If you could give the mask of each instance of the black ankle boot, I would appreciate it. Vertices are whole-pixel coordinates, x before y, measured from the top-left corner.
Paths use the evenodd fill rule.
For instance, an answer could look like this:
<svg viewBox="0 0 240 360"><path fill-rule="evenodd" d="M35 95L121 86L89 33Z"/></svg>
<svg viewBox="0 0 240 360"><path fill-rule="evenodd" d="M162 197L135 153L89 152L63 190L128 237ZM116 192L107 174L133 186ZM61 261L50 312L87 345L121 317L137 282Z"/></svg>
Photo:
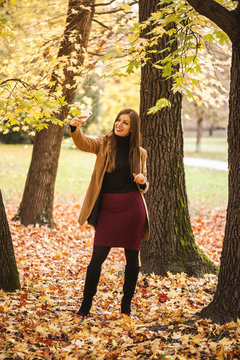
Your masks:
<svg viewBox="0 0 240 360"><path fill-rule="evenodd" d="M125 278L123 288L123 296L121 304L121 313L123 313L129 315L131 314L131 301L134 294L135 289L138 276L139 272L139 267L135 268L133 268L126 266L125 271Z"/></svg>
<svg viewBox="0 0 240 360"><path fill-rule="evenodd" d="M92 266L88 266L85 283L84 289L83 300L80 308L77 313L78 315L83 316L87 316L91 308L93 298L97 291L97 286L99 281L101 269L95 268L90 267Z"/></svg>
<svg viewBox="0 0 240 360"><path fill-rule="evenodd" d="M77 315L79 315L83 317L86 317L88 314L91 308L92 304L92 299L88 301L85 299L84 298L80 308L77 313Z"/></svg>
<svg viewBox="0 0 240 360"><path fill-rule="evenodd" d="M131 299L127 299L123 297L122 299L121 306L121 313L129 315L131 314Z"/></svg>

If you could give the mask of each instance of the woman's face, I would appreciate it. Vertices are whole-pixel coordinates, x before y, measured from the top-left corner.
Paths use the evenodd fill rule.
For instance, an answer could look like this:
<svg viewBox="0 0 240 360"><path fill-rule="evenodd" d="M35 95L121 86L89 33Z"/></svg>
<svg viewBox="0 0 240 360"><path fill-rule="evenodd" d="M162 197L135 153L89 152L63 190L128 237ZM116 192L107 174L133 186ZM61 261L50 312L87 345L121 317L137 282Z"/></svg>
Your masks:
<svg viewBox="0 0 240 360"><path fill-rule="evenodd" d="M119 118L115 121L114 127L114 131L117 136L119 136L123 137L128 136L130 132L131 122L130 116L127 114L121 114Z"/></svg>

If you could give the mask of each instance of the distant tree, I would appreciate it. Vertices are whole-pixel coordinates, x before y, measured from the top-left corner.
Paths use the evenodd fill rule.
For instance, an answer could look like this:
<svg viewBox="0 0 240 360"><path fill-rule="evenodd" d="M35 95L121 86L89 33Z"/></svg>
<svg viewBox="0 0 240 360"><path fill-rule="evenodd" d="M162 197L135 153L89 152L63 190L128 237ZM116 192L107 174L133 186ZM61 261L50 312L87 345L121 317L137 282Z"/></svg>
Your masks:
<svg viewBox="0 0 240 360"><path fill-rule="evenodd" d="M184 129L196 130L196 152L201 152L201 142L203 130L219 127L227 127L228 103L229 82L230 74L230 60L231 48L230 43L226 43L220 44L207 42L205 48L198 54L198 63L202 70L196 74L196 79L198 82L198 86L192 86L191 91L192 96L190 99L186 94L183 98L183 111L182 109Z"/></svg>
<svg viewBox="0 0 240 360"><path fill-rule="evenodd" d="M20 284L18 271L15 258L12 240L4 205L2 197L1 190L0 191L0 289L11 292L16 290L20 288Z"/></svg>
<svg viewBox="0 0 240 360"><path fill-rule="evenodd" d="M148 45L151 44L154 27L153 23L149 23L144 29L140 35L143 42L147 44L144 64L141 70L141 83L140 106L141 128L143 143L148 152L148 174L151 185L146 197L150 213L151 227L150 241L142 243L141 255L142 270L146 273L153 272L157 274L166 275L168 271L175 273L184 272L191 276L199 276L208 272L215 272L217 267L203 254L195 243L190 221L186 191L183 161L183 137L181 125L181 93L172 91L173 83L172 78L163 77L162 69L152 64L159 64L162 59L170 53L176 50L177 42L172 40L169 35L165 34L157 39L154 46ZM160 13L164 6L159 6L159 0L139 0L139 16L140 22L144 22L154 13L158 11ZM175 24L171 23L166 30L170 32L175 30ZM161 105L166 103L167 98L170 105L161 110ZM172 45L164 51L170 41Z"/></svg>
<svg viewBox="0 0 240 360"><path fill-rule="evenodd" d="M100 81L99 77L97 73L98 72L94 73L91 72L86 78L83 83L81 87L76 94L75 100L79 103L84 104L85 107L91 107L92 111L92 114L86 125L83 130L85 132L89 133L89 128L94 128L96 129L95 134L99 133L99 122L100 100L100 94L101 90ZM92 134L95 132L91 132Z"/></svg>
<svg viewBox="0 0 240 360"><path fill-rule="evenodd" d="M26 132L22 131L19 131L15 132L10 132L4 135L1 132L0 135L0 143L11 144L28 144L32 143L32 139Z"/></svg>

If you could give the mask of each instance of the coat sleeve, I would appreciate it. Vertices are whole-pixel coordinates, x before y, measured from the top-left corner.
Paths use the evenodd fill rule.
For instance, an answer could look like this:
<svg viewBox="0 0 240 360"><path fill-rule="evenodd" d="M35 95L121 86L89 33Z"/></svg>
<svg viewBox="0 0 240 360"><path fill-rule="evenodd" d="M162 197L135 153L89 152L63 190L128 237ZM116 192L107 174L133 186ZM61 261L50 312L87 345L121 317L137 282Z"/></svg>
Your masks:
<svg viewBox="0 0 240 360"><path fill-rule="evenodd" d="M72 131L69 131L74 143L79 149L83 151L97 154L99 149L99 147L102 141L102 137L95 138L91 138L84 135L78 126L75 131L71 132Z"/></svg>
<svg viewBox="0 0 240 360"><path fill-rule="evenodd" d="M146 163L147 157L147 153L145 149L141 148L141 158L142 168L142 172L144 176L146 179L146 185L144 189L141 189L139 186L139 191L143 194L144 194L148 191L149 187L149 183L147 179L147 167Z"/></svg>

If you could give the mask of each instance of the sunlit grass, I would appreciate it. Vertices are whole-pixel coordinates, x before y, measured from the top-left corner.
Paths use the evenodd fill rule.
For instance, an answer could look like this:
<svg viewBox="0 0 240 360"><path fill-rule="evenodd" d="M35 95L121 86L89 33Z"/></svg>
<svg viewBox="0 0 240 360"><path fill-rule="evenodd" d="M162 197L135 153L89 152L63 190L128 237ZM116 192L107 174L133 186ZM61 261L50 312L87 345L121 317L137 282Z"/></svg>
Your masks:
<svg viewBox="0 0 240 360"><path fill-rule="evenodd" d="M73 148L71 138L63 143L61 152L55 188L56 198L71 198L82 199L87 188L95 161L95 155L83 152ZM186 182L190 211L197 213L200 206L226 208L227 196L227 172L209 169L185 166L186 178ZM3 195L5 201L20 201L22 195L27 174L31 158L32 145L8 145L0 144L0 185ZM203 140L203 152L196 156L200 157L226 161L226 141L221 138L209 138ZM185 156L189 156L193 157L194 139L188 137L185 141Z"/></svg>
<svg viewBox="0 0 240 360"><path fill-rule="evenodd" d="M201 142L201 152L199 153L196 152L196 139L194 138L185 138L184 145L184 153L185 157L190 157L201 158L218 160L223 161L227 161L227 142L225 138L213 138L209 137L207 138L203 138Z"/></svg>
<svg viewBox="0 0 240 360"><path fill-rule="evenodd" d="M56 196L65 198L74 197L83 197L87 187L95 161L95 155L93 154L82 152L77 149L71 149L62 147L61 152L55 188ZM6 145L0 144L0 186L5 200L19 200L23 192L28 169L31 161L32 145Z"/></svg>
<svg viewBox="0 0 240 360"><path fill-rule="evenodd" d="M226 209L227 204L228 188L228 175L227 171L221 171L213 169L185 166L186 185L190 212L197 214L199 213L201 207L209 208L213 208L218 207L222 209Z"/></svg>

